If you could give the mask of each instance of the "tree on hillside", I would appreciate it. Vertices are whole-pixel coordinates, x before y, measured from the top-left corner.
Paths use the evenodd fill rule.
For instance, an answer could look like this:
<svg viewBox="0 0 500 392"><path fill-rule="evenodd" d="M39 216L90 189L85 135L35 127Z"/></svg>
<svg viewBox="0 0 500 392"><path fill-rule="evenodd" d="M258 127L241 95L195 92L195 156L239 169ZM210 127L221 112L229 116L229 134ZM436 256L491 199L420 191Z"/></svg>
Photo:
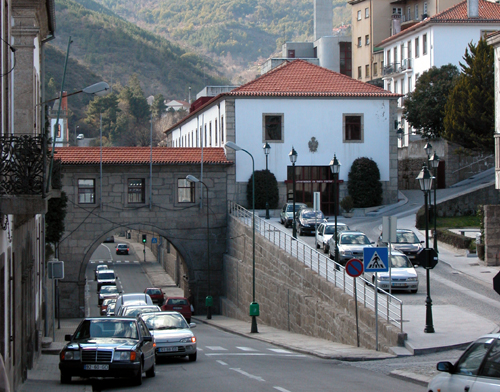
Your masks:
<svg viewBox="0 0 500 392"><path fill-rule="evenodd" d="M94 131L100 129L100 120L102 115L102 134L108 137L115 129L117 121L117 117L120 112L118 105L118 97L113 91L113 93L100 97L96 97L91 101L89 103L86 114L85 122L93 127Z"/></svg>
<svg viewBox="0 0 500 392"><path fill-rule="evenodd" d="M485 40L481 39L476 46L470 42L464 56L465 64L461 63L462 72L455 86L451 92L445 107L444 127L443 138L469 149L490 152L494 152L494 121L495 117L494 106L494 52L492 47L487 44Z"/></svg>
<svg viewBox="0 0 500 392"><path fill-rule="evenodd" d="M416 83L414 91L410 92L405 100L404 107L404 117L413 128L425 139L432 139L439 138L444 130L443 122L445 111L445 106L450 92L459 76L459 72L456 66L450 64L437 68L435 66L424 72L419 78Z"/></svg>
<svg viewBox="0 0 500 392"><path fill-rule="evenodd" d="M166 109L165 100L162 94L158 94L154 96L154 98L153 102L151 106L151 110L153 115L153 118L158 119L160 119L162 115L166 112Z"/></svg>

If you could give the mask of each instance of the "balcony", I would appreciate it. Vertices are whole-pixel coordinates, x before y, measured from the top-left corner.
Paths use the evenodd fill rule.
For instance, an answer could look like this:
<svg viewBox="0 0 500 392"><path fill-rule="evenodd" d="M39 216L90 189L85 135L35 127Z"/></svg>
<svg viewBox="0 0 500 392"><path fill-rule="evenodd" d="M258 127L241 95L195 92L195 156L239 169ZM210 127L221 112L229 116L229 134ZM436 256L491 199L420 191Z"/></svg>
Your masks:
<svg viewBox="0 0 500 392"><path fill-rule="evenodd" d="M45 192L45 173L48 167L48 163L44 136L24 135L7 135L5 136L0 136L1 150L0 161L1 174L0 181L0 210L3 214L24 215L40 214L46 212L47 206L47 202Z"/></svg>
<svg viewBox="0 0 500 392"><path fill-rule="evenodd" d="M412 69L413 59L405 59L400 63L392 63L388 65L383 68L383 75L386 76L396 74L403 73Z"/></svg>

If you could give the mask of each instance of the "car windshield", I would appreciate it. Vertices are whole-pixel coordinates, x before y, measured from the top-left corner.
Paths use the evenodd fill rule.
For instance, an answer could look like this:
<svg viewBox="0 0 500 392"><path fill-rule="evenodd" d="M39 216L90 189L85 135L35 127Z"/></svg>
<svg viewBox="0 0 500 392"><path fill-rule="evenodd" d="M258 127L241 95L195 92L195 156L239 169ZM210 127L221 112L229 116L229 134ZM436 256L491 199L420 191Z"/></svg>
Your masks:
<svg viewBox="0 0 500 392"><path fill-rule="evenodd" d="M302 213L302 217L306 219L316 219L314 218L320 219L324 219L324 216L322 212L320 211L306 211Z"/></svg>
<svg viewBox="0 0 500 392"><path fill-rule="evenodd" d="M124 316L131 317L136 316L142 313L148 313L155 312L159 311L158 307L131 307L125 309L122 315Z"/></svg>
<svg viewBox="0 0 500 392"><path fill-rule="evenodd" d="M118 245L118 248L123 249L127 248L129 246L125 245Z"/></svg>
<svg viewBox="0 0 500 392"><path fill-rule="evenodd" d="M331 235L335 234L335 226L333 225L329 225L325 227L325 231L324 234L331 234ZM346 226L344 225L339 225L338 223L337 228L337 232L339 232L346 229Z"/></svg>
<svg viewBox="0 0 500 392"><path fill-rule="evenodd" d="M411 262L410 262L408 258L402 255L391 255L391 267L394 268L413 268L413 266Z"/></svg>
<svg viewBox="0 0 500 392"><path fill-rule="evenodd" d="M112 302L116 303L116 298L112 298L108 299L105 299L102 304L104 306L109 306Z"/></svg>
<svg viewBox="0 0 500 392"><path fill-rule="evenodd" d="M115 286L102 286L100 292L102 294L118 293L118 288Z"/></svg>
<svg viewBox="0 0 500 392"><path fill-rule="evenodd" d="M411 244L418 243L420 242L417 236L412 232L398 232L397 235L397 243L407 243Z"/></svg>
<svg viewBox="0 0 500 392"><path fill-rule="evenodd" d="M300 209L304 208L304 205L300 204L296 204L295 206L295 212L299 211ZM294 211L293 208L293 204L291 204L287 206L287 212L292 212Z"/></svg>
<svg viewBox="0 0 500 392"><path fill-rule="evenodd" d="M342 235L340 239L340 244L355 244L366 245L370 244L370 242L366 235L362 234L345 234L347 235Z"/></svg>
<svg viewBox="0 0 500 392"><path fill-rule="evenodd" d="M123 338L138 339L139 335L137 329L136 321L126 320L100 319L98 320L84 320L73 336L73 340L79 340L93 338L101 338L105 337L110 338L116 337Z"/></svg>
<svg viewBox="0 0 500 392"><path fill-rule="evenodd" d="M158 289L148 289L147 292L147 294L152 295L160 295L161 293L162 292Z"/></svg>
<svg viewBox="0 0 500 392"><path fill-rule="evenodd" d="M169 314L153 313L145 314L141 316L150 330L157 330L180 329L190 328L182 315L178 314Z"/></svg>
<svg viewBox="0 0 500 392"><path fill-rule="evenodd" d="M98 276L98 279L105 280L110 280L115 279L114 273L112 272L108 272L102 271L104 272L100 272Z"/></svg>
<svg viewBox="0 0 500 392"><path fill-rule="evenodd" d="M168 299L167 304L170 305L187 305L187 300L185 299L174 299L170 298L172 299Z"/></svg>
<svg viewBox="0 0 500 392"><path fill-rule="evenodd" d="M108 266L106 265L100 265L95 268L99 271L100 270L108 269Z"/></svg>

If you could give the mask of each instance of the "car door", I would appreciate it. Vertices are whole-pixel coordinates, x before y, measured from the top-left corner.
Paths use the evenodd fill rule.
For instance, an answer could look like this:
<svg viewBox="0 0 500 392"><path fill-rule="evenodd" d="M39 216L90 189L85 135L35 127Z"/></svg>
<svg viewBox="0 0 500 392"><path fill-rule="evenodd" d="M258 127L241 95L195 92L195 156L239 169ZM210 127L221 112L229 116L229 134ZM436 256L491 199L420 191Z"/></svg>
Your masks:
<svg viewBox="0 0 500 392"><path fill-rule="evenodd" d="M480 369L479 374L469 390L471 392L491 392L500 390L500 344L497 338L495 339L493 344L486 356Z"/></svg>
<svg viewBox="0 0 500 392"><path fill-rule="evenodd" d="M155 362L155 358L154 337L152 341L143 341L143 345L142 350L144 355L145 367L144 371L151 368ZM149 331L149 330L142 319L138 319L138 323L141 335L144 337L147 336L152 336Z"/></svg>
<svg viewBox="0 0 500 392"><path fill-rule="evenodd" d="M324 245L323 241L324 239L324 235L325 223L324 225L323 223L319 225L316 234L316 242L317 248L322 248Z"/></svg>

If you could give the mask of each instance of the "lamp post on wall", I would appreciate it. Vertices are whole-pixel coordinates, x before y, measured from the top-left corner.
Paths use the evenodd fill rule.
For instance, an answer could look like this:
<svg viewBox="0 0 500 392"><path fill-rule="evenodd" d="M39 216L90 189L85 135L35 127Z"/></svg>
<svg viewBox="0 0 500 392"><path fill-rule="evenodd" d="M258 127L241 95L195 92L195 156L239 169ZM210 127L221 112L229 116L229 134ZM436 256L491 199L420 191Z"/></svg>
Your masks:
<svg viewBox="0 0 500 392"><path fill-rule="evenodd" d="M211 295L210 296L211 291L210 280L210 240L209 217L209 203L208 188L206 184L202 181L195 177L191 175L187 175L186 178L187 181L195 183L201 183L205 187L207 196L207 214L206 212L207 220L207 277L208 287L206 300L207 314L207 319L212 319L212 314L211 309L213 305L213 299Z"/></svg>
<svg viewBox="0 0 500 392"><path fill-rule="evenodd" d="M74 131L75 137L75 142L76 146L78 144L77 141L77 129L80 127L77 125L75 125L75 133Z"/></svg>
<svg viewBox="0 0 500 392"><path fill-rule="evenodd" d="M270 152L271 146L266 142L263 146L264 153L266 157L266 174L267 176L268 168L268 157ZM266 185L265 189L266 195L266 204L265 202L266 210L266 214L265 219L270 219L269 211L268 194L268 188Z"/></svg>
<svg viewBox="0 0 500 392"><path fill-rule="evenodd" d="M251 328L251 333L258 333L256 316L259 316L259 305L255 299L255 178L254 163L254 159L251 153L235 144L235 143L229 141L225 143L225 147L231 148L236 151L242 151L246 153L251 157L252 161L252 238L252 269L253 273L252 288L252 302L250 305L249 315L252 317Z"/></svg>
<svg viewBox="0 0 500 392"><path fill-rule="evenodd" d="M335 262L338 262L338 258L337 235L337 226L338 204L338 177L340 170L341 165L337 158L335 153L334 156L330 163L331 172L333 173L334 177L334 197L335 205L334 209L335 213L335 229L334 233L335 243Z"/></svg>
<svg viewBox="0 0 500 392"><path fill-rule="evenodd" d="M421 190L424 192L425 206L425 227L426 251L429 247L429 241L428 228L429 224L428 213L428 194L432 188L432 184L433 178L430 173L425 164L424 164L419 174L416 178L419 182ZM434 333L433 321L432 316L432 302L430 294L430 268L426 268L427 297L426 298L426 325L424 329L424 333ZM429 260L427 260L426 264L429 265ZM427 257L430 254L426 252Z"/></svg>
<svg viewBox="0 0 500 392"><path fill-rule="evenodd" d="M430 159L429 158L430 165L434 170L434 175L435 179L434 184L434 219L434 229L433 234L434 248L436 252L438 252L437 235L437 203L436 199L437 189L437 172L439 164L440 159L436 153L434 152Z"/></svg>
<svg viewBox="0 0 500 392"><path fill-rule="evenodd" d="M293 196L293 209L292 226L293 230L292 231L293 238L296 239L297 237L296 223L295 216L296 211L295 210L295 203L296 199L295 195L296 191L295 174L295 164L297 159L298 153L295 151L292 145L292 149L289 154L289 157L292 164L292 180L293 184L292 188Z"/></svg>

